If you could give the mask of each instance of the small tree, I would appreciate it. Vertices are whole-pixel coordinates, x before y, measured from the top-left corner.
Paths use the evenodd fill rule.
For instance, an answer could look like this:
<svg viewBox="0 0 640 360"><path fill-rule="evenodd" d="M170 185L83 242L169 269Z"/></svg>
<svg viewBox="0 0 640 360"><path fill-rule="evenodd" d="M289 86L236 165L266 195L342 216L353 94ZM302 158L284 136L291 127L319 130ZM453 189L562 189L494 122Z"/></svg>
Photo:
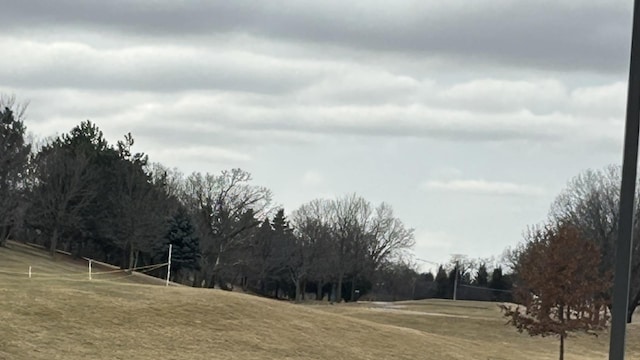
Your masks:
<svg viewBox="0 0 640 360"><path fill-rule="evenodd" d="M564 341L570 332L582 331L597 336L596 331L604 329L608 319L606 303L602 295L608 292L608 275L604 278L597 270L600 264L600 253L595 243L582 238L580 233L575 227L565 224L554 225L537 232L519 257L517 264L519 280L513 291L516 302L522 305L511 306L501 305L502 309L509 322L521 332L527 331L531 336L558 336L560 340L560 359L564 359Z"/></svg>

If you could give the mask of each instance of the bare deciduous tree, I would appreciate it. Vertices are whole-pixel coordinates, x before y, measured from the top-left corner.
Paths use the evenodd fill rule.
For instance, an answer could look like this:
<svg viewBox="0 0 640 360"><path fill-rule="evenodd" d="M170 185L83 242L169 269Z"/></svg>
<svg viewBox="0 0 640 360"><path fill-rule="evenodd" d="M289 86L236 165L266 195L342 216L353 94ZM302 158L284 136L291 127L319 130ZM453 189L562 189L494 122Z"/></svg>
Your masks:
<svg viewBox="0 0 640 360"><path fill-rule="evenodd" d="M303 247L304 254L300 254L298 265L303 268L297 271L297 274L303 274L309 281L311 278L317 282L317 298L322 299L322 290L325 283L329 281L334 274L335 254L334 242L332 228L334 220L333 205L332 201L323 199L317 199L305 204L304 204L292 214L292 224L294 229L295 235L298 239L298 245Z"/></svg>
<svg viewBox="0 0 640 360"><path fill-rule="evenodd" d="M621 177L620 167L611 165L602 170L587 170L572 179L565 190L557 197L552 207L550 215L553 221L558 223L565 222L572 224L580 230L586 238L593 241L598 245L602 258L600 272L612 271L615 259L616 243L619 212L619 201ZM629 295L628 322L631 322L633 312L640 303L640 223L639 218L640 212L636 211L634 235L633 261L632 265L630 290ZM636 209L640 209L640 203L636 202Z"/></svg>
<svg viewBox="0 0 640 360"><path fill-rule="evenodd" d="M247 172L237 168L230 171L224 171L219 175L194 173L187 178L182 199L194 213L200 232L199 236L202 254L201 259L204 278L209 278L209 286L214 286L216 281L221 282L217 275L225 264L225 255L232 250L242 245L245 240L242 236L246 231L259 225L258 219L263 217L269 209L271 198L271 192L266 188L250 184L251 175Z"/></svg>
<svg viewBox="0 0 640 360"><path fill-rule="evenodd" d="M392 208L384 202L374 209L370 202L354 194L351 194L334 200L315 200L300 207L294 214L294 223L298 236L303 238L308 251L312 253L312 264L308 264L307 270L318 283L320 295L323 282L332 279L334 286L334 298L339 302L342 298L342 289L345 276L351 276L351 291L349 298L355 300L358 279L364 275L371 277L386 262L403 250L411 247L414 243L413 229L407 229L402 222L394 216Z"/></svg>

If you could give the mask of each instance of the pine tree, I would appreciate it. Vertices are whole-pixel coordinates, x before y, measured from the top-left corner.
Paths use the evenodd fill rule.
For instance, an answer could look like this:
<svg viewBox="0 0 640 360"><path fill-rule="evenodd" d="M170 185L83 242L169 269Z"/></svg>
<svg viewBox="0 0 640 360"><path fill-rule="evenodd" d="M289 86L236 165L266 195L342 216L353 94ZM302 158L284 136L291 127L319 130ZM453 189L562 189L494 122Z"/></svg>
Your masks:
<svg viewBox="0 0 640 360"><path fill-rule="evenodd" d="M156 257L166 260L168 244L172 244L172 271L181 281L189 272L199 270L199 259L200 255L199 240L195 233L197 232L192 222L190 217L184 209L180 208L176 214L169 220L169 229L165 237L165 241L161 249L156 249Z"/></svg>
<svg viewBox="0 0 640 360"><path fill-rule="evenodd" d="M487 287L489 282L488 276L489 276L487 271L486 264L482 263L479 267L476 275L474 280L474 284L477 286L483 287Z"/></svg>
<svg viewBox="0 0 640 360"><path fill-rule="evenodd" d="M489 284L490 288L495 290L493 293L493 301L499 301L503 299L505 291L507 291L509 287L504 275L503 276L503 271L501 267L498 267L493 270Z"/></svg>
<svg viewBox="0 0 640 360"><path fill-rule="evenodd" d="M24 125L21 119L21 114L23 110L19 109L17 115L9 106L13 105L13 100L6 101L0 97L0 104L6 103L4 109L0 109L0 246L2 246L9 234L9 230L16 225L16 210L20 204L21 196L20 184L24 179L25 172L30 149L30 145L26 144L24 139L25 129Z"/></svg>
<svg viewBox="0 0 640 360"><path fill-rule="evenodd" d="M449 279L445 270L442 266L439 266L437 274L435 280L437 288L436 297L441 298L449 298L450 290Z"/></svg>

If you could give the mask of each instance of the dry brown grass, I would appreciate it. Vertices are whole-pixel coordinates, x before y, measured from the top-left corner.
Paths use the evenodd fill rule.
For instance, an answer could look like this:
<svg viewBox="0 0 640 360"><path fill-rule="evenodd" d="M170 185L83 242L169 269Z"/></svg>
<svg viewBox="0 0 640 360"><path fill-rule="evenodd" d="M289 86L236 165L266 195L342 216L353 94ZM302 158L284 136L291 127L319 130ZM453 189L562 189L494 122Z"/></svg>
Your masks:
<svg viewBox="0 0 640 360"><path fill-rule="evenodd" d="M502 315L497 304L486 302L438 300L411 301L390 303L362 303L332 307L324 307L326 311L364 320L418 330L426 334L442 336L460 344L460 353L468 353L472 359L558 359L559 340L553 337L541 338L518 333L513 327L505 325L506 320ZM596 337L590 335L578 334L569 338L566 343L565 359L606 359L608 354L608 333L605 332ZM628 325L627 340L627 358L632 359L640 357L640 324L635 323Z"/></svg>
<svg viewBox="0 0 640 360"><path fill-rule="evenodd" d="M557 341L553 339L535 339L518 333L505 325L495 304L467 302L427 301L395 303L391 309L388 305L362 304L323 306L304 306L264 299L248 295L212 290L139 284L143 279L115 274L92 281L86 279L86 264L63 260L51 261L43 252L14 245L10 249L0 248L0 272L25 272L30 263L36 275L30 280L23 274L0 274L0 359L315 359L557 359ZM568 359L601 359L606 357L607 336L596 338L580 336L569 340L567 345ZM636 325L631 325L629 336L630 358L637 358L640 350L635 340L640 333ZM46 277L44 273L68 274L67 278Z"/></svg>

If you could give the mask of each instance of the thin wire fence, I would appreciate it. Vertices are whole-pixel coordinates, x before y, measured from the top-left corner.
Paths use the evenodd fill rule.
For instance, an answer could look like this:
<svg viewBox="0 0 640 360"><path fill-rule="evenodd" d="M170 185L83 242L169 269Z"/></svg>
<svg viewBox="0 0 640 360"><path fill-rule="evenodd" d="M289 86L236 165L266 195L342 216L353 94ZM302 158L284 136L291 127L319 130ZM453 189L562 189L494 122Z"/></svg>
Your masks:
<svg viewBox="0 0 640 360"><path fill-rule="evenodd" d="M25 277L29 280L50 280L83 281L111 281L115 279L122 279L137 275L141 275L152 278L153 280L164 281L167 287L171 283L169 280L171 264L171 244L169 247L168 262L139 266L127 269L118 268L114 265L84 257L81 258L87 261L88 267L86 271L62 270L62 272L55 272L46 266L41 264L36 266L30 265L26 262L22 262L20 267L24 266L25 271L16 271L17 265L11 266L11 269L4 269L0 268L0 274L18 277ZM147 274L154 271L165 267L167 268L167 275L166 279L160 278ZM43 246L36 244L15 242L20 247L46 250ZM114 268L111 270L93 271L94 266L101 268ZM56 250L57 253L71 256L71 253L60 250Z"/></svg>
<svg viewBox="0 0 640 360"><path fill-rule="evenodd" d="M129 269L116 269L107 271L89 272L79 272L71 273L67 272L63 273L55 273L34 271L34 267L30 267L31 269L27 269L24 271L9 271L0 269L0 274L20 276L25 276L31 279L40 279L45 278L64 279L85 278L89 280L88 275L95 276L123 273L127 273L127 276L135 275L135 273L146 273L168 266L168 262L162 263L142 266ZM161 280L163 279L157 278Z"/></svg>

